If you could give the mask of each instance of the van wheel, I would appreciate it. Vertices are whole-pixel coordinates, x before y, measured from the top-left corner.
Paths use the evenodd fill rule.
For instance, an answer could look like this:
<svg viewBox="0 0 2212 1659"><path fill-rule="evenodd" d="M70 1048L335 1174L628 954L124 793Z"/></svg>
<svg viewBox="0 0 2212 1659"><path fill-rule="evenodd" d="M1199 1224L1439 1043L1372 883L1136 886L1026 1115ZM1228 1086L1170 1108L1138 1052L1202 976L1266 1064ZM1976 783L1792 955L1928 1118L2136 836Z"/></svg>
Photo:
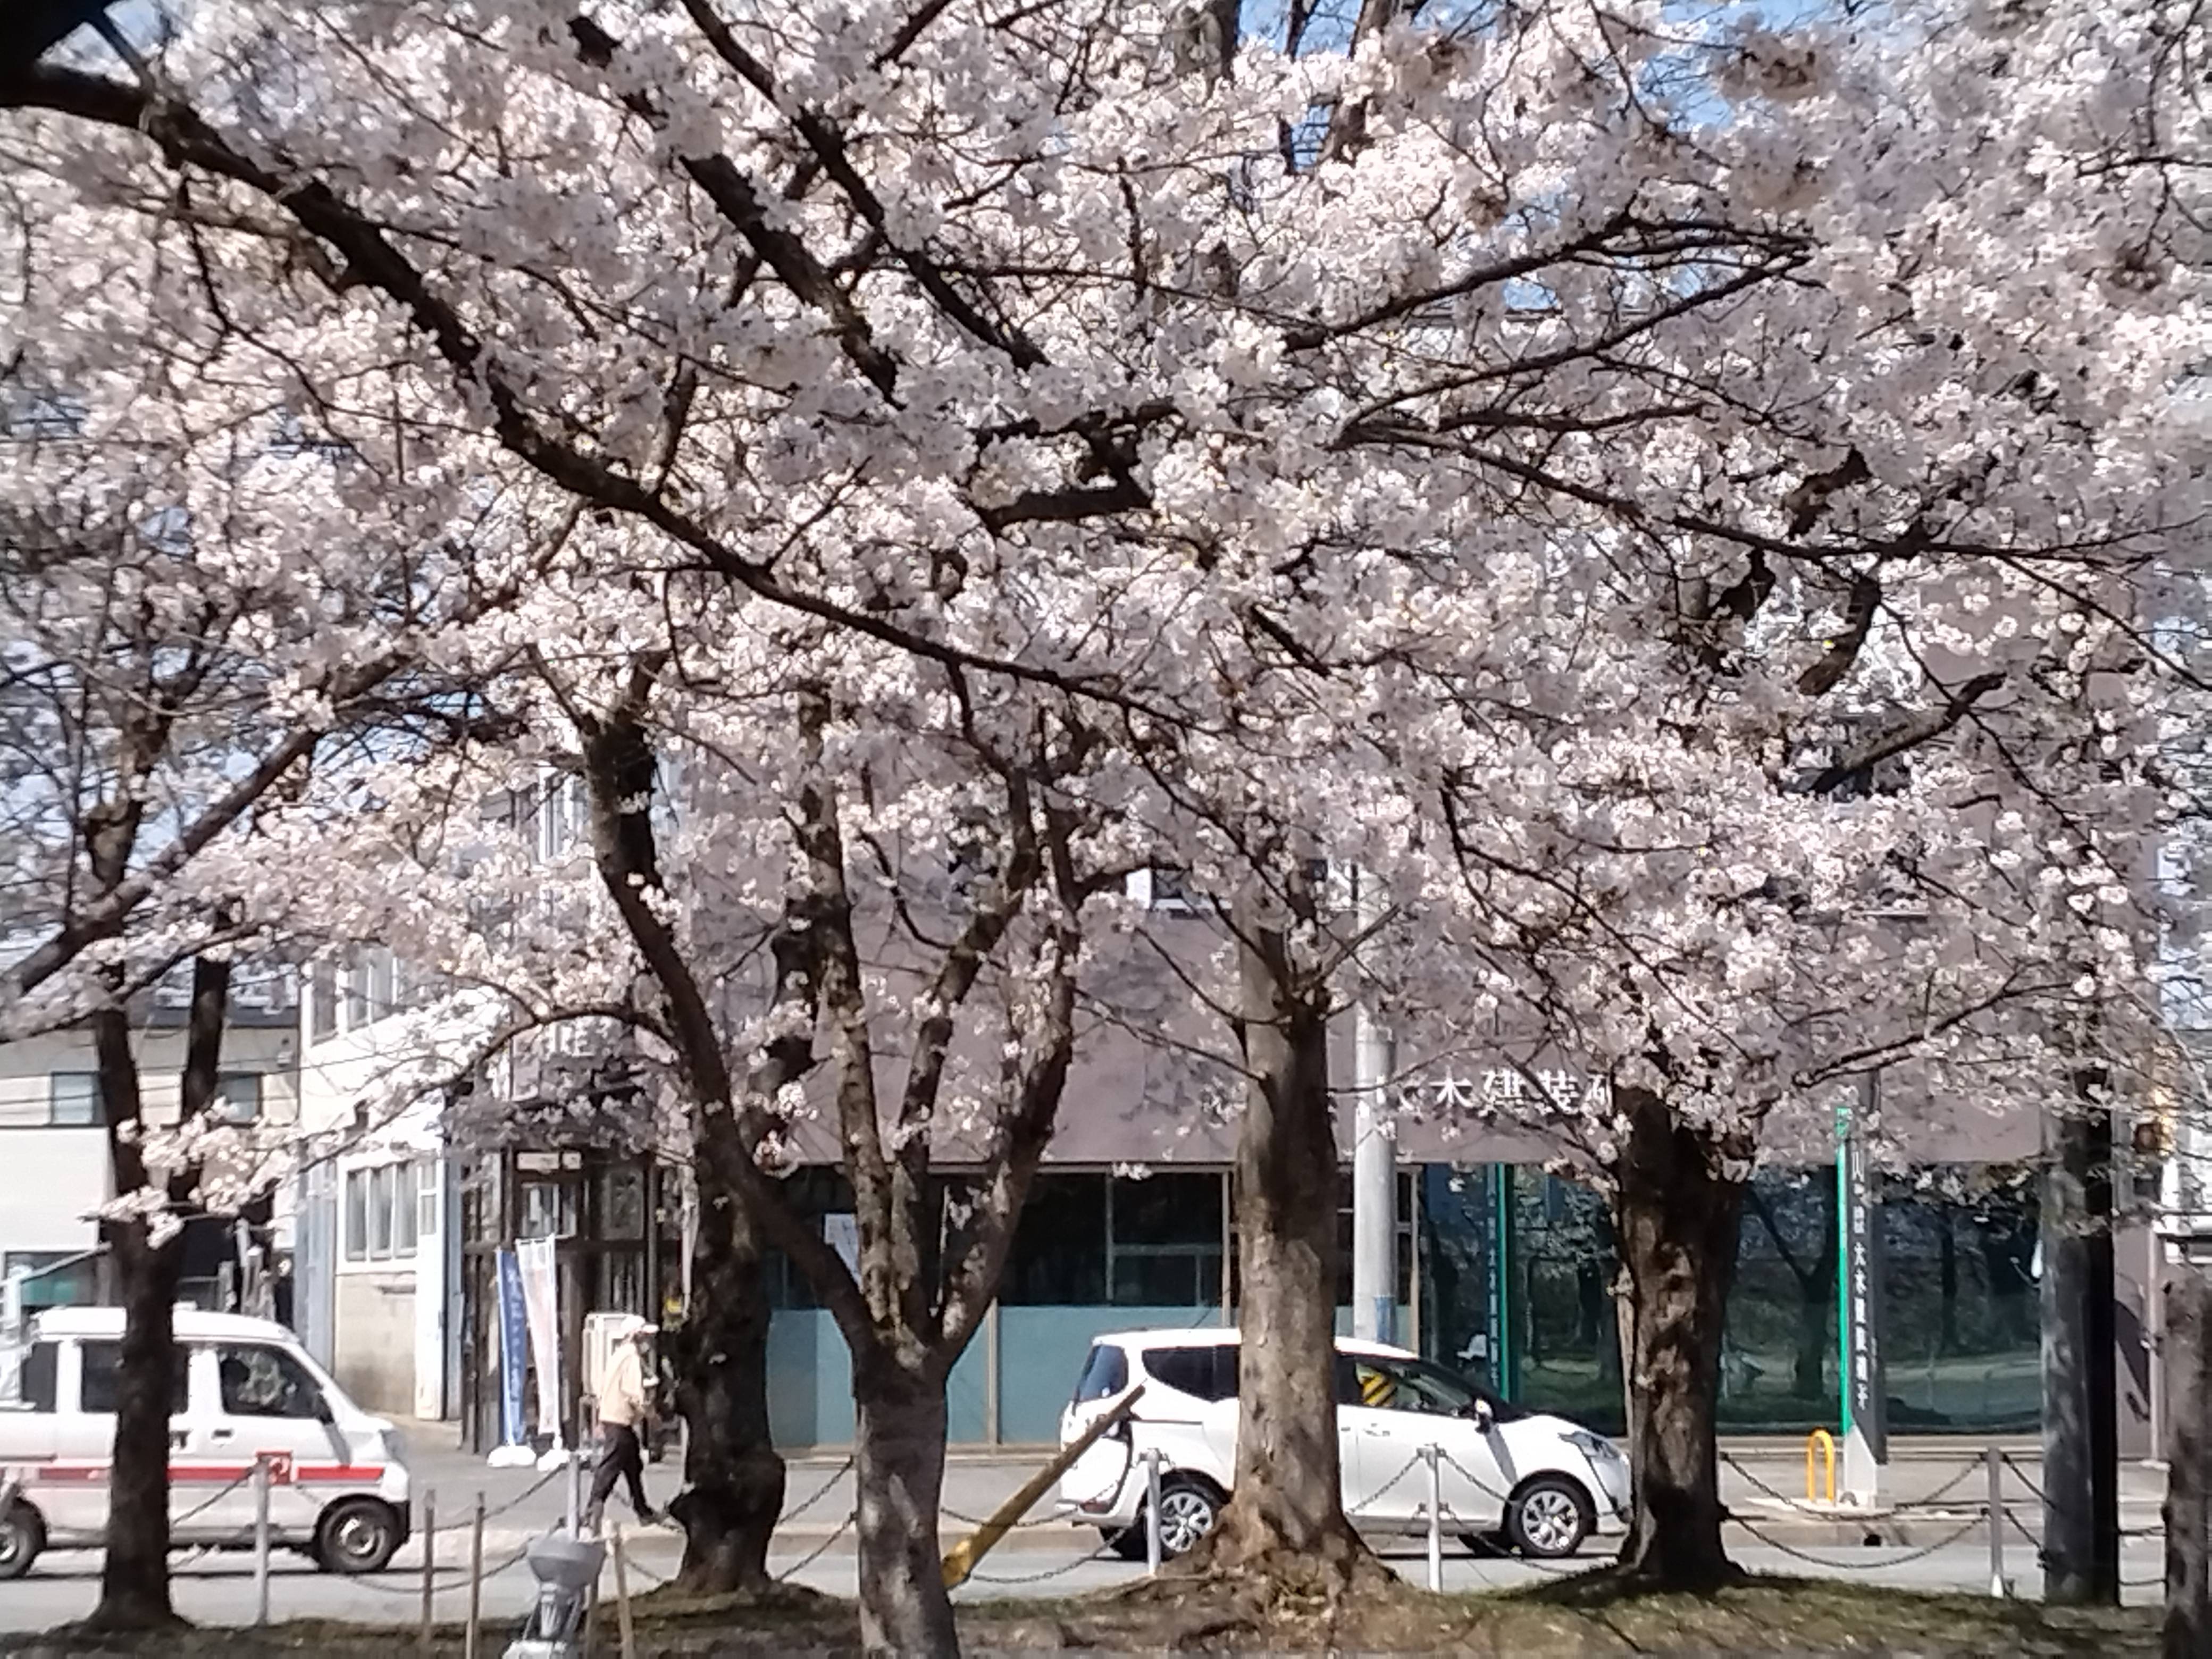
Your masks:
<svg viewBox="0 0 2212 1659"><path fill-rule="evenodd" d="M0 1581L18 1579L26 1574L44 1546L43 1527L37 1512L27 1504L19 1501L9 1504L4 1515L0 1515Z"/></svg>
<svg viewBox="0 0 2212 1659"><path fill-rule="evenodd" d="M317 1529L316 1558L325 1571L349 1575L373 1573L385 1568L398 1548L401 1542L399 1523L388 1505L374 1498L349 1498L334 1504L324 1512Z"/></svg>
<svg viewBox="0 0 2212 1659"><path fill-rule="evenodd" d="M1164 1480L1161 1488L1161 1546L1164 1560L1187 1553L1214 1528L1223 1500L1209 1483L1194 1477L1179 1475ZM1108 1540L1110 1547L1121 1559L1134 1562L1147 1559L1148 1546L1146 1517L1141 1507L1136 1522Z"/></svg>
<svg viewBox="0 0 2212 1659"><path fill-rule="evenodd" d="M1516 1489L1508 1504L1505 1516L1507 1536L1523 1556L1542 1559L1571 1557L1595 1527L1594 1508L1589 1497L1577 1482L1559 1475L1535 1476Z"/></svg>

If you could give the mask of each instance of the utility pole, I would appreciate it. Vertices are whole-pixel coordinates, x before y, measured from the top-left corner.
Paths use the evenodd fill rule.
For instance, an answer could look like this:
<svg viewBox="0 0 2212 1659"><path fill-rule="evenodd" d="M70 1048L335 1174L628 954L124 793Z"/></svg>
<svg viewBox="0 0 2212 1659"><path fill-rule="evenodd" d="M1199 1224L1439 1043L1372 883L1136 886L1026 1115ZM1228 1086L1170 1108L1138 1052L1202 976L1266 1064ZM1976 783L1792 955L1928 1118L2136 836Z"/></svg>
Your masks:
<svg viewBox="0 0 2212 1659"><path fill-rule="evenodd" d="M1354 1007L1353 1055L1354 1131L1352 1169L1352 1326L1356 1337L1385 1343L1395 1340L1397 1217L1395 1122L1389 1109L1387 1091L1393 1064L1389 1041L1376 1016L1371 994L1363 992ZM1374 885L1362 872L1353 872L1356 928L1363 934L1375 927L1382 913Z"/></svg>
<svg viewBox="0 0 2212 1659"><path fill-rule="evenodd" d="M2055 1605L2118 1605L2119 1595L2112 1123L2099 1069L2086 1066L2076 1074L2075 1100L2046 1120L2040 1227L2042 1267L2040 1279L2045 1600Z"/></svg>

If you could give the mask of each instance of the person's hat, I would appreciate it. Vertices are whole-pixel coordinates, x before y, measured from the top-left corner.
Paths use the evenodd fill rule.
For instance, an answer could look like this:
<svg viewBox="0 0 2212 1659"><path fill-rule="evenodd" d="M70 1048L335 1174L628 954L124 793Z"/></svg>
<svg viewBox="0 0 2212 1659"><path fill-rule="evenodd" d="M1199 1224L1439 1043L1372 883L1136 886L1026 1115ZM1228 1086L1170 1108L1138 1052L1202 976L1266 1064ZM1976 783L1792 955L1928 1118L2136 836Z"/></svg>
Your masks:
<svg viewBox="0 0 2212 1659"><path fill-rule="evenodd" d="M632 1340L657 1334L658 1327L647 1322L641 1316L633 1315L629 1317L619 1328L617 1340Z"/></svg>

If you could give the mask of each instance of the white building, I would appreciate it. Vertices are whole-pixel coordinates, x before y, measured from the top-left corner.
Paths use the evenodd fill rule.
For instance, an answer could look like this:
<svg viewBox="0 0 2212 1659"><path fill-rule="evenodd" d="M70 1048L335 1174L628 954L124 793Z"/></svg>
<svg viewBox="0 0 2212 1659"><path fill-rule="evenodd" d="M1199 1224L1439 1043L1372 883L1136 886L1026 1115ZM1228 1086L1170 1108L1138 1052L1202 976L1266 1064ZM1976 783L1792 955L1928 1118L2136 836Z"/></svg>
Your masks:
<svg viewBox="0 0 2212 1659"><path fill-rule="evenodd" d="M20 1269L30 1273L25 1302L29 1309L111 1299L94 1212L114 1192L105 1119L90 1034L77 1028L0 1044L0 1278ZM282 975L240 976L234 990L222 1054L217 1115L273 1146L288 1138L296 1120L297 1011ZM179 1117L189 975L162 983L134 1010L134 1049L139 1063L143 1113L150 1126L174 1125ZM219 1222L188 1231L185 1298L212 1308L220 1297L226 1264L235 1270L230 1227ZM256 1206L247 1213L264 1228L282 1219Z"/></svg>
<svg viewBox="0 0 2212 1659"><path fill-rule="evenodd" d="M405 977L387 951L370 949L343 964L319 963L302 985L298 1133L302 1161L294 1181L294 1270L302 1340L355 1398L371 1410L434 1420L453 1414L459 1335L447 1313L459 1272L453 1182L439 1132L442 1100L428 1094L406 1098L420 1055Z"/></svg>

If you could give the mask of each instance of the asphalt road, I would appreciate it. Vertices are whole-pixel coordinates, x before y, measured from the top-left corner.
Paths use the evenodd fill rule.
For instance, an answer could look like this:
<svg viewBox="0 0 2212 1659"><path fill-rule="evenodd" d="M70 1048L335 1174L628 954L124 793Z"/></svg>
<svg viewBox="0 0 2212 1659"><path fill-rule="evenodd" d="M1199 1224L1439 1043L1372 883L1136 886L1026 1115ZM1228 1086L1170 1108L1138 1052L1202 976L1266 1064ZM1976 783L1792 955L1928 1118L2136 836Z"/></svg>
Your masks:
<svg viewBox="0 0 2212 1659"><path fill-rule="evenodd" d="M1978 1523L1963 1537L1930 1550L1813 1547L1798 1555L1756 1543L1736 1547L1738 1563L1757 1571L1845 1577L1905 1588L1988 1592L1987 1540ZM1111 1558L1086 1560L1096 1534L1056 1529L988 1557L977 1578L958 1593L962 1599L1054 1596L1128 1582L1146 1571ZM276 1618L323 1617L406 1626L420 1620L420 1570L393 1570L371 1578L349 1580L322 1574L298 1558L280 1558L272 1568L271 1601ZM97 1598L97 1552L56 1552L42 1558L25 1579L0 1585L0 1632L40 1630L84 1615ZM180 1561L172 1582L178 1611L198 1623L238 1625L252 1622L255 1603L251 1557L227 1554ZM1515 1586L1572 1569L1565 1563L1540 1569L1516 1560L1477 1559L1449 1543L1443 1555L1443 1587L1454 1590ZM855 1591L855 1563L846 1537L804 1565L802 1550L779 1550L771 1563L781 1573L798 1565L797 1581L848 1597ZM528 1570L518 1562L486 1578L481 1600L487 1629L507 1632L519 1622L532 1593ZM629 1540L633 1592L674 1571L679 1541L669 1534L650 1534ZM2155 1603L2161 1556L2155 1539L2130 1539L2123 1567L2130 1603ZM1382 1546L1391 1565L1414 1583L1425 1582L1426 1556L1419 1540L1389 1540ZM2008 1549L2007 1570L2020 1595L2040 1593L2033 1550L2021 1540ZM466 1609L465 1577L441 1575L434 1609L441 1620L461 1619ZM1597 1566L1607 1555L1601 1540L1575 1565ZM611 1569L603 1579L603 1595L613 1594ZM494 1566L512 1552L503 1551L486 1562Z"/></svg>

